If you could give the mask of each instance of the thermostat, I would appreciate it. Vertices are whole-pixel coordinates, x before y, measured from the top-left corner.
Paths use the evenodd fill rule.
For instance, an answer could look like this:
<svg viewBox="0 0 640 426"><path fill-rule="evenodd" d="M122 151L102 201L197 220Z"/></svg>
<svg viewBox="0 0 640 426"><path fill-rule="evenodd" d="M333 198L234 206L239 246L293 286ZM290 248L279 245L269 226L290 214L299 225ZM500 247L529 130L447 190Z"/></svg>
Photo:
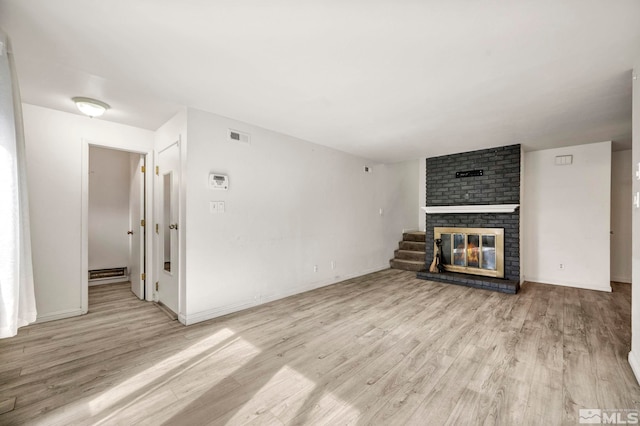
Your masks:
<svg viewBox="0 0 640 426"><path fill-rule="evenodd" d="M209 186L211 189L222 190L227 190L229 185L229 179L227 175L218 174L214 173L209 173Z"/></svg>

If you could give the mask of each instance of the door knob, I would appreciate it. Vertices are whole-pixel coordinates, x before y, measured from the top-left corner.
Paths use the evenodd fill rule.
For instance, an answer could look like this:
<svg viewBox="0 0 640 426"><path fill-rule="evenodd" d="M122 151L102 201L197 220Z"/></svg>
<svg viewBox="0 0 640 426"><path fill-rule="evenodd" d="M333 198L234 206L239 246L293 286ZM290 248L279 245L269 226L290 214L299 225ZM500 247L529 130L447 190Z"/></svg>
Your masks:
<svg viewBox="0 0 640 426"><path fill-rule="evenodd" d="M171 224L169 225L169 229L176 229L177 231L178 227L178 224L177 223L175 224Z"/></svg>
<svg viewBox="0 0 640 426"><path fill-rule="evenodd" d="M131 230L127 232L128 235L132 235L135 233Z"/></svg>

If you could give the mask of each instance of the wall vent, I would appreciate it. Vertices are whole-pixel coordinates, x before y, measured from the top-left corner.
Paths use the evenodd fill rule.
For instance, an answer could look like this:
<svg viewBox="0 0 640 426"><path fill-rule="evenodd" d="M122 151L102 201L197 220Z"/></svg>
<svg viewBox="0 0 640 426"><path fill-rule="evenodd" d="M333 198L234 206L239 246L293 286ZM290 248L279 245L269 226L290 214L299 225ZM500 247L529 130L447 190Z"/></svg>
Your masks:
<svg viewBox="0 0 640 426"><path fill-rule="evenodd" d="M124 278L127 277L127 267L122 267L118 268L114 268L93 270L89 271L89 280L92 281L96 280L116 278L120 277Z"/></svg>
<svg viewBox="0 0 640 426"><path fill-rule="evenodd" d="M562 155L560 156L556 156L555 159L555 165L571 165L573 161L573 155Z"/></svg>
<svg viewBox="0 0 640 426"><path fill-rule="evenodd" d="M228 129L228 140L232 142L240 142L248 144L250 143L250 134L231 129Z"/></svg>

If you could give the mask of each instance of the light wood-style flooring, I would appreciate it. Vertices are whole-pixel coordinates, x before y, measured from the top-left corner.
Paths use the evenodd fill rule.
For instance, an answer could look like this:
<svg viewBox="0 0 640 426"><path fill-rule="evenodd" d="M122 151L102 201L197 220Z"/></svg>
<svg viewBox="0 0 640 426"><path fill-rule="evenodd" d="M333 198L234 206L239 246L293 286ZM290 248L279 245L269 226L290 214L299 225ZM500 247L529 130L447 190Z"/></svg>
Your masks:
<svg viewBox="0 0 640 426"><path fill-rule="evenodd" d="M579 408L639 409L640 389L627 362L630 340L630 285L613 284L613 294L538 284L526 284L517 296L418 280L413 272L386 270L188 327L171 320L153 304L137 300L126 284L90 287L90 312L86 316L29 326L13 338L0 340L0 411L14 409L0 415L1 425L138 424L158 425L239 424L414 424L419 425L462 424L544 425L577 424Z"/></svg>

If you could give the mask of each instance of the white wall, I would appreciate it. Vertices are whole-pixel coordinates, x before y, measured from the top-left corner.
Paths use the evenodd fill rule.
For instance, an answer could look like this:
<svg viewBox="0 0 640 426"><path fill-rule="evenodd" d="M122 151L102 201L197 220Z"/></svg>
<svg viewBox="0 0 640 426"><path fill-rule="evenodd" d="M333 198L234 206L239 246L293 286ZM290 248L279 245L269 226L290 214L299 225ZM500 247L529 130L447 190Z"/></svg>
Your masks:
<svg viewBox="0 0 640 426"><path fill-rule="evenodd" d="M632 181L632 154L631 150L612 152L611 221L611 281L630 283L631 279L631 215L632 197L631 193Z"/></svg>
<svg viewBox="0 0 640 426"><path fill-rule="evenodd" d="M416 229L418 225L417 208L419 163L415 161L390 165L375 165L361 158L243 123L189 108L187 120L188 124L186 223L186 323L192 323L233 311L388 267L403 229ZM210 172L229 174L230 186L228 192L208 189L207 177ZM226 141L228 127L251 133L251 145ZM225 201L226 213L216 215L209 213L209 201ZM365 163L373 167L373 173L363 173Z"/></svg>
<svg viewBox="0 0 640 426"><path fill-rule="evenodd" d="M129 241L131 237L127 233L129 226L130 153L124 151L95 147L91 147L89 151L89 186L88 223L88 270L121 267L126 267L129 263Z"/></svg>
<svg viewBox="0 0 640 426"><path fill-rule="evenodd" d="M526 220L524 224L524 241L526 245L524 252L525 280L605 291L611 291L609 258L610 246L611 156L611 141L591 144L525 153L525 178L526 186L524 201L526 208ZM573 155L573 165L555 166L557 155ZM559 264L564 264L564 269L560 269Z"/></svg>
<svg viewBox="0 0 640 426"><path fill-rule="evenodd" d="M640 383L640 210L636 207L632 207L632 280L631 333L632 337L631 346L631 351L629 354L629 361L637 379ZM632 158L633 156L632 170L636 169L640 163L640 80L633 80L633 105L632 120L633 124L632 141ZM634 195L640 193L640 180L632 178L632 191ZM636 62L634 69L634 75L640 75L640 57Z"/></svg>
<svg viewBox="0 0 640 426"><path fill-rule="evenodd" d="M82 139L117 148L144 151L152 148L153 133L146 130L62 112L23 103L31 220L35 289L39 321L55 319L82 313L81 305L82 277L86 278L86 271L82 270L81 212L82 202Z"/></svg>

